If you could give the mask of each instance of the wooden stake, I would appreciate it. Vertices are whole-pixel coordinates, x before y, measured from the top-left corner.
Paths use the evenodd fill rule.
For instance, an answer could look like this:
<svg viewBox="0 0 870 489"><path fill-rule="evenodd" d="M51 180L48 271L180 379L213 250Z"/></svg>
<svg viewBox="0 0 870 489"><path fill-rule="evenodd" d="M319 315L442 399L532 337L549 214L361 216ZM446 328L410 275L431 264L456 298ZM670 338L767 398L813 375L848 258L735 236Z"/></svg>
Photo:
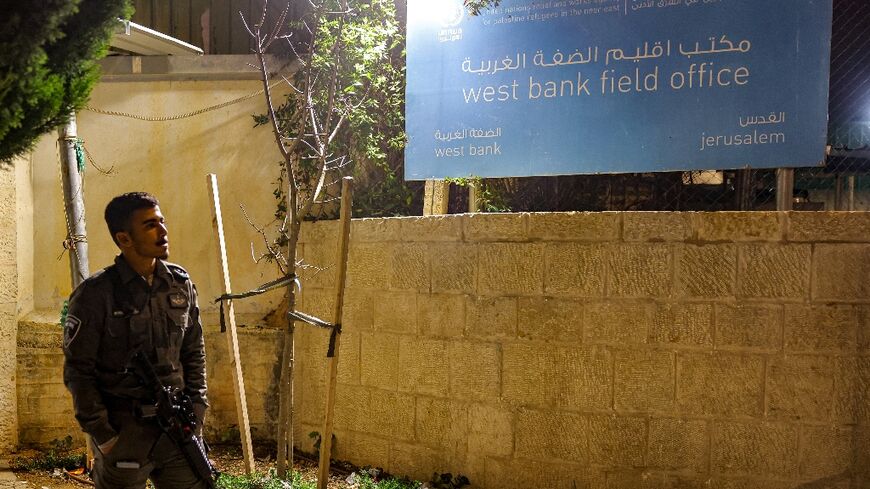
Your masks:
<svg viewBox="0 0 870 489"><path fill-rule="evenodd" d="M318 474L318 489L326 489L329 477L330 458L332 445L333 418L341 333L341 323L343 300L346 277L352 208L353 190L353 178L345 177L342 181L340 216L340 231L338 249L338 270L335 289L336 300L333 312L332 321L336 328L333 332L335 339L329 350L332 355L328 357L328 383L326 403L326 411L321 435Z"/></svg>
<svg viewBox="0 0 870 489"><path fill-rule="evenodd" d="M226 305L228 328L226 333L233 377L238 422L241 439L244 463L246 474L251 474L254 470L254 463L245 390L240 361L237 331L232 300L227 300ZM218 240L219 262L223 278L224 294L231 294L231 288L222 218L216 175L208 173L207 178L209 193L213 204L212 209L212 221Z"/></svg>

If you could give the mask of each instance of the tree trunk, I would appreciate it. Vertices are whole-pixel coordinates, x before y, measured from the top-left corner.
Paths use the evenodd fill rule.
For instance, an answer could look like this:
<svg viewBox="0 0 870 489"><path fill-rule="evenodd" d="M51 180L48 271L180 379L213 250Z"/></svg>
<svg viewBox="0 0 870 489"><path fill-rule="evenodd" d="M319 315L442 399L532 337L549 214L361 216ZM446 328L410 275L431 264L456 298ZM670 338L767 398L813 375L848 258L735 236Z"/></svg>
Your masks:
<svg viewBox="0 0 870 489"><path fill-rule="evenodd" d="M295 349L295 321L288 316L288 322L283 337L283 343L281 374L279 394L278 447L277 472L279 477L286 478L292 470L293 462L294 434L293 430L294 416L294 394L293 390ZM290 227L287 246L287 276L293 276L296 272L297 245L301 226L297 211L297 193L290 184L287 195L287 211L289 215ZM296 306L296 291L292 282L288 286L288 312L294 311ZM288 164L288 178L292 178L293 174Z"/></svg>

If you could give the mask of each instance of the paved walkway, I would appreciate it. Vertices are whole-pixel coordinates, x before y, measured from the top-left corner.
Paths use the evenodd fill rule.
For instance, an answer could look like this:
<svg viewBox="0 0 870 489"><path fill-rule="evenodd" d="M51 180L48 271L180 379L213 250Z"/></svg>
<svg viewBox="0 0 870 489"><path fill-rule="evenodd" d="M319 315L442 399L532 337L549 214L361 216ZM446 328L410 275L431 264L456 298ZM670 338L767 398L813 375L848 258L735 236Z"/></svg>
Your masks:
<svg viewBox="0 0 870 489"><path fill-rule="evenodd" d="M0 488L5 489L21 488L25 484L20 484L16 476L10 470L6 469L7 470L0 470Z"/></svg>

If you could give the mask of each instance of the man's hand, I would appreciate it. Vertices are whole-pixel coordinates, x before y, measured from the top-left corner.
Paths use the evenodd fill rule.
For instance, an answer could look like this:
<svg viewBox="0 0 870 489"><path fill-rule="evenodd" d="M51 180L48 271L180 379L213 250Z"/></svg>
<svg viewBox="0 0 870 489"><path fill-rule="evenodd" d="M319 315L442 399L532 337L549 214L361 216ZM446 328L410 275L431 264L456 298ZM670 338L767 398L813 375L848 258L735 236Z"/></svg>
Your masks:
<svg viewBox="0 0 870 489"><path fill-rule="evenodd" d="M100 445L98 447L101 453L105 455L109 453L115 445L119 438L117 435Z"/></svg>

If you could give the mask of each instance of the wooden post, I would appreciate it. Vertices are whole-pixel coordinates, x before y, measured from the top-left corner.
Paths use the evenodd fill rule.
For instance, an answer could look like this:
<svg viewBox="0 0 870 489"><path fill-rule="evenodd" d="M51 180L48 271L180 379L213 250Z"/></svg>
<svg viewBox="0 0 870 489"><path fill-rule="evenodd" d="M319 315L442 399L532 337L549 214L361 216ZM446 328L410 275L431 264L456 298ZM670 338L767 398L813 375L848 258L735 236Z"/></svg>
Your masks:
<svg viewBox="0 0 870 489"><path fill-rule="evenodd" d="M449 184L443 180L426 180L424 190L424 199L423 216L447 214L448 210Z"/></svg>
<svg viewBox="0 0 870 489"><path fill-rule="evenodd" d="M251 474L254 470L254 463L245 390L240 361L237 331L232 300L227 300L226 305L228 328L226 334L231 365L235 395L238 422L242 446L243 456L246 474ZM207 178L209 192L212 203L212 222L217 235L219 263L222 273L224 294L231 294L231 289L220 203L216 175L208 173Z"/></svg>
<svg viewBox="0 0 870 489"><path fill-rule="evenodd" d="M333 311L332 322L336 329L332 332L336 337L330 346L331 356L328 357L328 381L326 401L326 411L321 435L318 474L318 489L326 489L329 478L329 472L333 426L333 418L341 333L341 322L343 301L346 277L349 243L353 193L353 179L345 176L342 181L340 216L340 229L337 260L338 266L335 289L336 300Z"/></svg>
<svg viewBox="0 0 870 489"><path fill-rule="evenodd" d="M777 207L777 211L791 211L793 208L793 203L794 199L793 195L794 189L794 170L790 168L778 168L776 172L777 178L776 199Z"/></svg>

